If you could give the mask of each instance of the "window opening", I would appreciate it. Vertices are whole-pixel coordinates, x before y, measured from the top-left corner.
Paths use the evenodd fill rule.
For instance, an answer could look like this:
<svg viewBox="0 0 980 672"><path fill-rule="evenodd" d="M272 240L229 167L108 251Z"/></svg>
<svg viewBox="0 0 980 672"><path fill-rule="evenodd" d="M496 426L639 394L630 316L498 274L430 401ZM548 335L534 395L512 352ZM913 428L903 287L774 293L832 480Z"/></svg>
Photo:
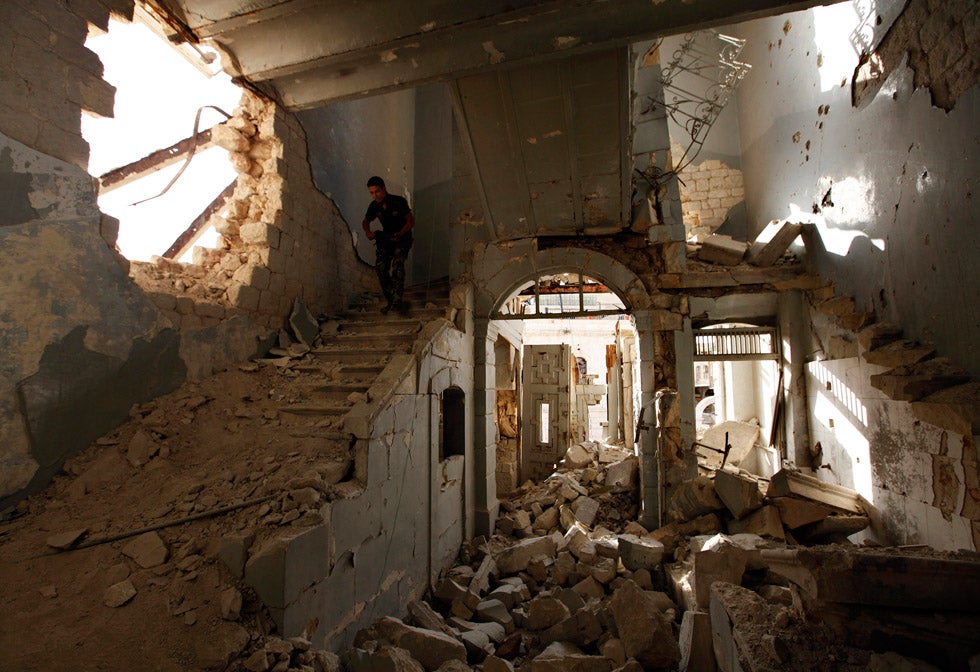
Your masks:
<svg viewBox="0 0 980 672"><path fill-rule="evenodd" d="M132 24L112 19L107 33L90 36L85 45L101 57L106 80L116 87L114 118L97 118L83 114L82 131L90 146L89 172L100 179L99 207L103 212L119 220L118 249L131 261L148 261L154 256L181 256L179 261L191 261L190 246L216 247L219 235L205 223L222 206L237 177L226 149L210 144L209 127L226 120L225 116L207 108L211 106L232 112L239 102L242 92L221 69L218 53L202 45L174 45L163 36L164 29L142 9L138 9ZM160 193L180 170L193 147L193 159L176 182L161 198L139 203ZM198 129L194 118L203 107Z"/></svg>
<svg viewBox="0 0 980 672"><path fill-rule="evenodd" d="M547 319L555 317L564 317L617 315L629 311L624 301L600 280L574 272L542 276L521 286L501 306L494 315L494 319Z"/></svg>
<svg viewBox="0 0 980 672"><path fill-rule="evenodd" d="M539 405L538 422L539 432L539 442L543 444L550 444L550 403L546 402L541 402Z"/></svg>
<svg viewBox="0 0 980 672"><path fill-rule="evenodd" d="M779 375L779 339L775 328L748 324L726 323L693 330L694 350L695 421L697 433L696 447L702 466L716 468L720 467L727 439L732 448L725 462L764 477L770 476L778 467L780 457L770 444L781 446L781 413L782 385Z"/></svg>
<svg viewBox="0 0 980 672"><path fill-rule="evenodd" d="M441 401L440 434L440 461L452 456L465 454L465 393L459 387L452 387L446 389L442 394Z"/></svg>

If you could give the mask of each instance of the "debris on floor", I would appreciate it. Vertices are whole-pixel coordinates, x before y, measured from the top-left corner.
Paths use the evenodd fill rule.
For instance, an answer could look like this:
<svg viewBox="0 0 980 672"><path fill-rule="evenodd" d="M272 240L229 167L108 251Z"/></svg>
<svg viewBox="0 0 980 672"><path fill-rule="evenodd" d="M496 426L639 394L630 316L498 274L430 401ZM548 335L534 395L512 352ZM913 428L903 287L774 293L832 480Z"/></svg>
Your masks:
<svg viewBox="0 0 980 672"><path fill-rule="evenodd" d="M764 479L730 468L694 480L673 505L674 522L649 532L637 522L635 458L620 448L587 442L570 447L559 469L541 484L526 483L504 500L495 536L470 540L460 550L460 564L443 573L428 602L409 603L404 619L389 617L358 633L353 647L340 655L343 666L352 672L380 670L589 671L677 670L696 672L721 670L830 671L965 669L977 652L969 631L978 624L980 561L975 553L948 557L922 549L863 548L849 544L803 547L792 536L811 539L800 531L830 520L857 518L846 490L814 485L806 474L780 474L767 497ZM852 634L843 618L857 607L866 621L876 609L898 609L881 614L878 630L868 623ZM948 571L956 579L930 597L924 575L941 576ZM914 635L901 625L911 611L934 622ZM940 630L950 621L947 650L937 648ZM884 630L898 632L925 647L917 650ZM892 592L893 599L874 599L877 592ZM854 533L838 526L830 537ZM888 569L899 566L912 571L908 576ZM864 581L867 588L851 591L850 585ZM959 585L963 596L946 599Z"/></svg>

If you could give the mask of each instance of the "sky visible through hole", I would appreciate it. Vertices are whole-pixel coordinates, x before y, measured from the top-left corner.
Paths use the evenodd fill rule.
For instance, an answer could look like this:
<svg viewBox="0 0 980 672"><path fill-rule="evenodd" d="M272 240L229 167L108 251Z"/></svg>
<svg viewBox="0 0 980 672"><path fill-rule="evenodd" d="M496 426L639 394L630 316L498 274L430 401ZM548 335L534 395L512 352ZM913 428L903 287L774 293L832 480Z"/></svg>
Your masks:
<svg viewBox="0 0 980 672"><path fill-rule="evenodd" d="M193 134L195 113L203 105L214 105L231 114L240 101L241 91L222 71L210 78L188 62L174 47L137 20L130 24L112 20L108 33L88 38L86 46L99 55L104 65L104 78L116 88L114 119L82 116L82 131L91 148L88 172L97 177L108 171L131 163L157 150L168 147ZM162 255L187 227L236 176L224 149L213 147L196 153L189 167L166 195L136 206L130 204L159 194L183 164L178 163L125 186L100 195L99 204L102 211L120 220L118 247L129 260L148 261L152 255ZM199 129L204 130L224 120L224 116L213 110L204 110ZM211 229L195 243L207 247L216 246L217 234Z"/></svg>

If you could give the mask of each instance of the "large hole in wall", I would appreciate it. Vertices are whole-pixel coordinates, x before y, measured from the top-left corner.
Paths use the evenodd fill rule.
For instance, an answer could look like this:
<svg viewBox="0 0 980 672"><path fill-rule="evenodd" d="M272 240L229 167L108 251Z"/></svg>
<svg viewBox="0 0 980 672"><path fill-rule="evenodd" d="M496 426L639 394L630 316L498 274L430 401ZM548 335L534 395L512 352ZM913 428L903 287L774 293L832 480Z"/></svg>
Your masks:
<svg viewBox="0 0 980 672"><path fill-rule="evenodd" d="M189 262L194 245L213 249L220 240L213 227L206 225L209 215L220 207L224 199L219 197L237 177L227 150L205 141L188 141L198 133L226 120L226 116L216 109L232 114L243 93L220 69L219 54L202 45L171 45L150 17L138 9L133 24L112 20L107 34L91 35L85 45L98 54L104 65L104 78L116 88L114 118L82 117L82 132L90 147L89 173L100 179L99 209L120 221L116 245L123 255L132 261L149 261L154 255ZM195 117L201 113L195 130ZM180 177L170 184L181 170Z"/></svg>

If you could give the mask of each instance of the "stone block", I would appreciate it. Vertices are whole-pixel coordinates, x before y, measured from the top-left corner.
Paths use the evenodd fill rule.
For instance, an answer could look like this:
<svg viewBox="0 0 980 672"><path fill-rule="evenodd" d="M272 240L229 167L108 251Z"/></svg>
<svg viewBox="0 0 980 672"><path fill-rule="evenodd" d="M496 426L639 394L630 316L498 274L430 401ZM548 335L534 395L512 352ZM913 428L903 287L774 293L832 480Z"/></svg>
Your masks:
<svg viewBox="0 0 980 672"><path fill-rule="evenodd" d="M250 286L237 283L232 283L226 291L229 302L234 306L243 310L252 312L257 311L260 297L260 290Z"/></svg>
<svg viewBox="0 0 980 672"><path fill-rule="evenodd" d="M591 527L594 522L599 509L599 502L587 496L583 496L576 499L572 505L572 508L576 516L576 520L586 527Z"/></svg>
<svg viewBox="0 0 980 672"><path fill-rule="evenodd" d="M564 458L564 465L570 469L580 469L590 465L594 459L593 453L584 445L580 443L574 444L567 449Z"/></svg>
<svg viewBox="0 0 980 672"><path fill-rule="evenodd" d="M500 600L494 599L489 599L478 603L475 612L478 619L483 622L494 622L503 626L507 632L512 632L515 627L513 619L506 606Z"/></svg>
<svg viewBox="0 0 980 672"><path fill-rule="evenodd" d="M705 239L698 253L698 260L730 266L740 264L748 248L748 243L733 240L730 236L719 234L713 234Z"/></svg>
<svg viewBox="0 0 980 672"><path fill-rule="evenodd" d="M328 576L330 568L328 548L329 534L327 525L320 525L270 539L252 553L245 567L244 578L246 583L253 587L265 603L272 608L284 608L298 597L307 587L318 583Z"/></svg>
<svg viewBox="0 0 980 672"><path fill-rule="evenodd" d="M739 585L746 568L747 560L747 552L723 535L715 535L704 546L701 551L695 553L694 572L694 585L696 602L699 608L706 610L709 606L711 584L717 581L727 582Z"/></svg>
<svg viewBox="0 0 980 672"><path fill-rule="evenodd" d="M536 555L544 555L554 558L556 553L556 546L554 540L550 537L534 537L522 541L502 551L495 559L497 565L500 571L505 574L512 574L525 570L532 557Z"/></svg>
<svg viewBox="0 0 980 672"><path fill-rule="evenodd" d="M632 487L635 481L638 467L638 462L636 457L630 457L612 464L607 468L605 480L605 485L610 486L618 490Z"/></svg>
<svg viewBox="0 0 980 672"><path fill-rule="evenodd" d="M549 596L538 596L530 601L528 605L528 618L526 626L529 630L539 631L547 629L571 616L569 609L562 601L555 597Z"/></svg>
<svg viewBox="0 0 980 672"><path fill-rule="evenodd" d="M714 486L716 494L736 519L740 519L749 513L758 509L762 506L763 498L758 482L753 478L726 469L722 469L715 472Z"/></svg>
<svg viewBox="0 0 980 672"><path fill-rule="evenodd" d="M709 513L723 509L724 505L717 495L714 488L714 482L706 476L702 475L688 481L683 482L675 491L671 499L668 509L668 515L674 520L680 522L689 521Z"/></svg>
<svg viewBox="0 0 980 672"><path fill-rule="evenodd" d="M618 535L619 545L619 555L625 568L632 571L643 569L650 571L656 570L662 561L665 551L664 544L657 540L649 537L640 537L628 534Z"/></svg>
<svg viewBox="0 0 980 672"><path fill-rule="evenodd" d="M679 668L679 672L713 672L717 670L714 656L710 613L702 611L686 611L683 616L679 636L679 645L681 656Z"/></svg>
<svg viewBox="0 0 980 672"><path fill-rule="evenodd" d="M680 650L674 636L669 618L663 614L647 594L633 582L626 580L615 592L610 602L610 609L627 656L635 659L647 669L674 669L680 660Z"/></svg>
<svg viewBox="0 0 980 672"><path fill-rule="evenodd" d="M790 530L821 520L831 514L833 509L827 505L809 500L795 497L770 497L770 504L776 507L779 511L782 524Z"/></svg>
<svg viewBox="0 0 980 672"><path fill-rule="evenodd" d="M611 672L612 664L610 660L602 656L592 656L584 654L579 648L572 644L565 642L553 642L529 663L531 672Z"/></svg>

